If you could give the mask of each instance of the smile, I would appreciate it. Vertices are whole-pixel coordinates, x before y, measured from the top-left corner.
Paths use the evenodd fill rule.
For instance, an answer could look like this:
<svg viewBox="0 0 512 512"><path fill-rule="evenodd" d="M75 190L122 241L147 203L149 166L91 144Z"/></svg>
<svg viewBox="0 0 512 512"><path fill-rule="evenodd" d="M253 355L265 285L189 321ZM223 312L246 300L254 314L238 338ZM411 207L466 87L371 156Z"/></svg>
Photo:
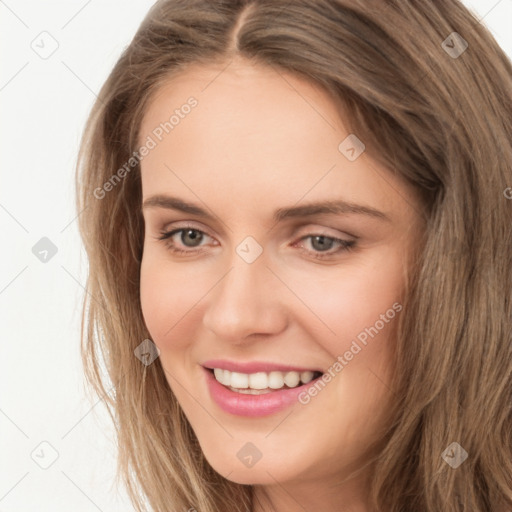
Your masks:
<svg viewBox="0 0 512 512"><path fill-rule="evenodd" d="M202 366L210 398L223 411L236 416L256 417L265 416L278 412L299 402L298 396L322 377L323 373L317 370L295 369L287 369L277 370L274 365L247 365L247 372L235 371L234 366L238 366L236 370L246 369L239 365L233 365L221 364L221 366L232 366L232 371L212 364L211 367Z"/></svg>
<svg viewBox="0 0 512 512"><path fill-rule="evenodd" d="M283 372L280 371L249 373L232 372L224 369L215 368L213 369L215 380L235 392L250 394L262 394L285 388L294 388L302 384L307 384L315 378L315 373L318 374L321 372L308 371L300 372L295 371Z"/></svg>

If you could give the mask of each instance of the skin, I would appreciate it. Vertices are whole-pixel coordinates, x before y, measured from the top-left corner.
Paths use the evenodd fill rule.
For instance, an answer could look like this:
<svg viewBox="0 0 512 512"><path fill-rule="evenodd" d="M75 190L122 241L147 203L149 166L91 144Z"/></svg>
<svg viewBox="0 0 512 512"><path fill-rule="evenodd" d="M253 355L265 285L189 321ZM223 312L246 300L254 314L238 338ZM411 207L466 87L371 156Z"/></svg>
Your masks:
<svg viewBox="0 0 512 512"><path fill-rule="evenodd" d="M369 511L365 472L347 480L352 471L368 460L366 449L376 437L393 395L387 385L393 370L391 363L395 317L306 405L298 403L278 413L258 418L239 417L222 411L210 398L199 362L214 358L267 361L328 369L366 327L371 326L402 297L406 259L416 245L422 226L418 197L398 177L376 163L365 151L352 163L337 148L349 133L329 96L318 87L292 75L236 60L228 66L193 66L164 85L149 103L140 130L141 142L192 95L199 103L141 162L143 201L156 194L170 194L214 212L213 220L161 207L144 207L145 237L140 279L142 308L146 326L158 348L167 379L197 436L206 459L217 472L234 482L256 485L255 511ZM389 221L358 214L319 215L286 219L277 224L271 219L275 209L337 198L375 208L389 216ZM354 250L344 251L334 242L327 240L328 259L315 259L322 250L309 234L357 241ZM235 250L248 235L254 238L264 251L253 263L246 263ZM263 457L249 469L236 456L247 441L256 445ZM172 241L158 240L161 232L190 226L206 234L193 241L184 231L173 236ZM172 253L171 243L189 254Z"/></svg>

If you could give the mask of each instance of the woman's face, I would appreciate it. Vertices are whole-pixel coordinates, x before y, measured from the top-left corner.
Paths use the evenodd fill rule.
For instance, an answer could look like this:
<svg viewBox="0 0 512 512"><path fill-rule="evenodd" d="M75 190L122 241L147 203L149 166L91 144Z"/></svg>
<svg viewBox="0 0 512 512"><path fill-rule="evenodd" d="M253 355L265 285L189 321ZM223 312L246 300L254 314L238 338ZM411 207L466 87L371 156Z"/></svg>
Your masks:
<svg viewBox="0 0 512 512"><path fill-rule="evenodd" d="M392 373L391 356L394 328L401 313L406 261L422 228L419 203L413 193L387 170L372 161L339 119L331 99L323 91L289 74L234 61L227 67L192 67L164 86L148 106L141 128L140 142L149 148L141 163L145 236L141 275L141 301L145 323L159 351L166 378L191 424L210 465L228 479L239 483L273 485L339 480L362 459L393 396L387 384ZM294 387L300 377L306 382L316 370L325 375L299 387ZM206 367L223 369L218 372L222 385ZM167 239L158 240L162 233L172 233ZM364 143L364 134L354 134ZM318 206L332 202L332 207Z"/></svg>

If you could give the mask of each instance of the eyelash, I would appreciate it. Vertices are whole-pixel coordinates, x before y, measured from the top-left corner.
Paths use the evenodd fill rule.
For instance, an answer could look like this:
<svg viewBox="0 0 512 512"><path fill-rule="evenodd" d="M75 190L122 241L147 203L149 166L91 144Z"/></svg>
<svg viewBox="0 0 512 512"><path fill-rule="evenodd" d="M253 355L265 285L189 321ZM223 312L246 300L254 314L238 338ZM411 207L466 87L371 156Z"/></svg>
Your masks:
<svg viewBox="0 0 512 512"><path fill-rule="evenodd" d="M337 243L341 246L336 252L321 252L302 249L302 252L312 255L315 259L323 260L332 257L341 252L349 252L355 249L356 241L349 241L337 238L319 234L311 234L301 238L300 241L315 237L320 236ZM185 250L176 248L170 239L176 234L189 230L203 235L210 236L206 233L193 227L184 226L170 231L161 231L159 237L156 237L156 239L165 243L172 253L180 255L200 254L203 250Z"/></svg>

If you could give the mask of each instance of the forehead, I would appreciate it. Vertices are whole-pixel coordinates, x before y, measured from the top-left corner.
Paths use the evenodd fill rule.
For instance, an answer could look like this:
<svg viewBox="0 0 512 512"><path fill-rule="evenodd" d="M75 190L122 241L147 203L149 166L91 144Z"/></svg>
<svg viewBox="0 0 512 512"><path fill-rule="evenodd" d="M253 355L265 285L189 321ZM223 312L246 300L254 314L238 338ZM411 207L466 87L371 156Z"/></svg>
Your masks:
<svg viewBox="0 0 512 512"><path fill-rule="evenodd" d="M349 135L336 104L319 86L282 71L235 61L224 65L191 67L171 79L159 89L148 106L140 130L141 142L152 136L156 145L141 163L144 196L160 193L180 191L190 199L224 193L239 199L238 204L249 210L251 202L260 205L266 202L290 204L306 196L309 200L344 198L351 200L365 199L381 209L389 210L401 205L388 194L383 194L383 187L389 187L392 176L383 177L385 171L364 155L354 161L349 161L339 148L341 142Z"/></svg>
<svg viewBox="0 0 512 512"><path fill-rule="evenodd" d="M224 116L235 114L235 107L241 103L246 107L254 107L279 102L281 106L301 111L304 115L311 114L322 117L328 126L341 125L331 99L323 89L317 84L281 70L253 63L238 58L226 63L205 65L193 64L168 79L155 93L147 109L143 124L152 120L156 120L162 107L178 107L191 96L195 96L204 109L209 109L229 107L223 112Z"/></svg>
<svg viewBox="0 0 512 512"><path fill-rule="evenodd" d="M198 147L205 149L216 149L229 148L230 152L236 155L250 149L260 151L278 149L280 154L288 147L292 157L298 143L304 149L314 146L324 151L330 148L335 154L338 144L339 130L344 131L341 120L331 99L317 86L298 78L270 68L234 61L227 65L205 66L196 65L174 77L159 89L148 106L142 123L141 132L142 137L170 119L173 125L171 129L162 134L164 138L174 141L174 146L183 145L192 133ZM326 140L323 149L314 143L318 140ZM189 101L197 103L191 110L187 105ZM173 113L177 114L171 119Z"/></svg>

